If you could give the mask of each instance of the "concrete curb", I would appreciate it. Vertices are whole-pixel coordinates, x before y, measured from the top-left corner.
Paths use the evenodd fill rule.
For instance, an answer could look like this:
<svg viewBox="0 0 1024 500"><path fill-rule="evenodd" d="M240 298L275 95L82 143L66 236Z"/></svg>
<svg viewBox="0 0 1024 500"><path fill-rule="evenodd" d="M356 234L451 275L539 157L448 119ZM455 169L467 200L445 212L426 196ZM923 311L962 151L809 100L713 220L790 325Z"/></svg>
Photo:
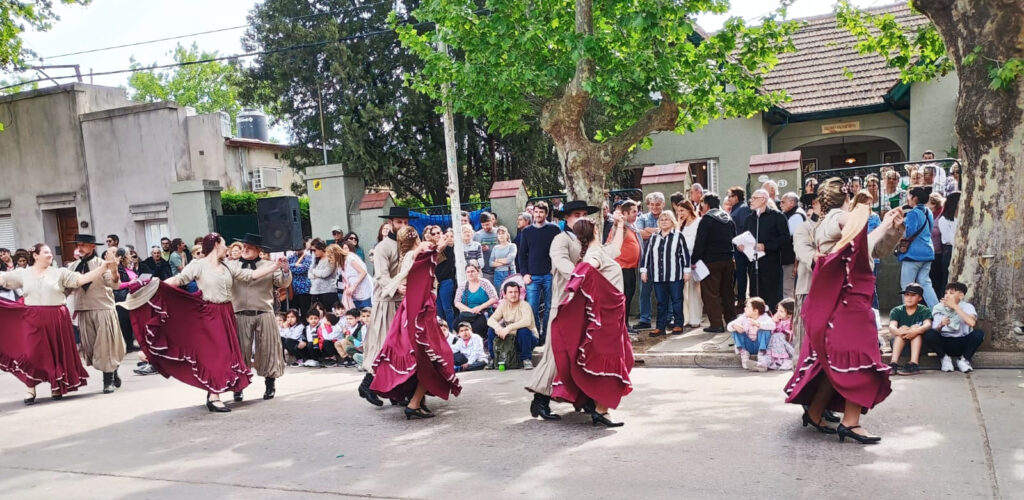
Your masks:
<svg viewBox="0 0 1024 500"><path fill-rule="evenodd" d="M635 367L671 368L709 368L714 369L733 368L740 370L739 362L736 355L731 352L668 352L654 353L635 353ZM972 364L975 369L1024 369L1024 352L979 352L975 355ZM939 358L931 353L926 356L922 356L921 365L922 369L939 369ZM889 359L887 354L883 360Z"/></svg>

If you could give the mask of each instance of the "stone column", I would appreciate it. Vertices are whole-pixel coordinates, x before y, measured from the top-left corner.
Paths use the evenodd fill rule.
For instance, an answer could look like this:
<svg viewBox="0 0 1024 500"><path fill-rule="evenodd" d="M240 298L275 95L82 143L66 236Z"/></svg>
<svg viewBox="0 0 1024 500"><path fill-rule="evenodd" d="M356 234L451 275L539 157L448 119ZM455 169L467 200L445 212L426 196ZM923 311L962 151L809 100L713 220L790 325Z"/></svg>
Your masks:
<svg viewBox="0 0 1024 500"><path fill-rule="evenodd" d="M367 253L372 246L358 230L354 229L353 215L357 212L356 205L360 200L365 190L365 185L360 177L346 174L342 165L332 164L306 168L304 173L310 204L310 217L312 236L327 240L331 239L331 227L336 225L347 231L356 231L360 236L360 244Z"/></svg>
<svg viewBox="0 0 1024 500"><path fill-rule="evenodd" d="M171 217L169 221L170 231L188 243L192 242L194 238L205 235L216 230L216 216L223 214L220 195L222 188L218 180L201 179L175 182L171 186Z"/></svg>

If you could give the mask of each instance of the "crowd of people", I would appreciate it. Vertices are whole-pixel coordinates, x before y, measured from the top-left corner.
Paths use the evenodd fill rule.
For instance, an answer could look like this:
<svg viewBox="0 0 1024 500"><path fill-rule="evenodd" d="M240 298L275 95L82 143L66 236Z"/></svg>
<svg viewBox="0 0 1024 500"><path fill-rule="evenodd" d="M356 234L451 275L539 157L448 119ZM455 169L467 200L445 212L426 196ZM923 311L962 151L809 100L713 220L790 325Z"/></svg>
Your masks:
<svg viewBox="0 0 1024 500"><path fill-rule="evenodd" d="M942 371L971 371L971 359L983 340L974 307L965 301L966 285L947 281L957 218L959 173L927 163L905 171L883 170L880 177L807 179L803 193L780 193L777 183L768 180L748 197L745 189L735 185L722 197L694 183L685 193L649 193L642 201L616 197L598 208L581 201L531 201L515 219L515 235L490 212L481 212L476 230L465 213L456 227L426 226L421 233L407 223L413 217L405 208L393 207L378 230L372 250L365 253L357 234L335 226L329 239L307 238L302 249L270 255L257 234L229 244L213 232L189 245L179 238L164 238L142 261L132 246L109 234L105 253L98 255L96 238L79 234L74 262L61 269L51 267L51 250L41 243L30 250L0 251L0 307L35 306L62 325L65 314L84 360L104 373L104 392L112 392L122 383L116 371L126 351L142 348L137 374L161 373L206 391L209 411L230 412L218 395L230 390L238 402L254 371L265 378L264 400L274 398L275 383L288 366L342 366L365 371L358 395L379 407L384 397L404 407L407 418L431 418L425 396L450 397L461 390L456 373L475 370L531 369L532 416L557 421L550 407L552 398L589 410L596 425L618 426L607 415L630 390L631 349L617 359L576 355L596 342L630 345L629 334L679 335L705 324L704 332L728 334L744 370L796 370L787 390L790 400L807 406L804 423L826 433L832 410L844 412L840 436L870 441L858 427L860 408L871 408L888 394L888 374L916 375L925 348L940 354ZM822 339L867 317L824 328L801 313L812 300L835 317L853 314L845 308L879 309L875 279L883 257L896 251L904 303L888 312L892 351L889 363L880 362L882 337L843 346L843 358L821 359ZM54 399L84 383L85 373L71 343L54 341L66 366L54 373L26 373L12 356L0 351L0 368L18 375L30 387L50 379ZM834 379L832 371L859 376L867 368L885 379L857 379L862 394L846 394L850 381ZM591 321L595 307L608 309L596 329L608 328L599 341L577 329ZM816 267L837 266L845 280L838 286L817 277ZM461 237L466 280L456 283L455 237ZM195 360L203 350L230 354L211 365ZM175 329L210 332L201 346ZM212 311L220 323L190 317L189 310ZM863 211L864 245L852 232ZM46 334L63 339L63 326ZM534 365L537 346L543 346L540 364ZM34 388L24 402L35 403Z"/></svg>

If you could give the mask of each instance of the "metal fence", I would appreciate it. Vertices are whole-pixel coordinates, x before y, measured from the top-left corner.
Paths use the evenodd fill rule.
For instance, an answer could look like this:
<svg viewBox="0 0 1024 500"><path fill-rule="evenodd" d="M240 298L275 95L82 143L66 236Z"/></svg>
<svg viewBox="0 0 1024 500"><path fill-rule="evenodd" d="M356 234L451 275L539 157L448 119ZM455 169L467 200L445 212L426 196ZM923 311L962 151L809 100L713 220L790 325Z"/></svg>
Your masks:
<svg viewBox="0 0 1024 500"><path fill-rule="evenodd" d="M609 190L606 201L611 205L620 200L631 199L640 203L643 199L643 193L641 189L633 188ZM567 194L562 193L544 196L530 197L528 202L533 203L540 201L546 201L550 206L550 199L560 198L564 202L570 200Z"/></svg>
<svg viewBox="0 0 1024 500"><path fill-rule="evenodd" d="M858 187L852 185L859 181L860 188L872 190L868 185L872 180L877 181L878 192L873 194L875 198L875 210L881 212L899 206L898 197L883 200L883 195L888 194L885 190L886 185L885 176L890 170L894 170L900 175L899 188L905 191L908 186L915 184L910 177L910 167L919 167L932 166L943 169L949 179L956 171L957 185L959 191L959 172L963 169L960 160L952 158L912 161L878 164L809 172L803 175L803 194L808 192L808 179L814 178L819 184L830 177L838 177L849 183L854 190ZM941 194L948 194L948 190L944 186ZM922 180L920 184L928 184Z"/></svg>
<svg viewBox="0 0 1024 500"><path fill-rule="evenodd" d="M409 207L409 210L422 213L429 215L451 215L451 209L450 205L434 205L436 206L414 207ZM461 203L461 210L468 212L474 212L480 210L486 209L490 207L490 201L486 202L477 202Z"/></svg>

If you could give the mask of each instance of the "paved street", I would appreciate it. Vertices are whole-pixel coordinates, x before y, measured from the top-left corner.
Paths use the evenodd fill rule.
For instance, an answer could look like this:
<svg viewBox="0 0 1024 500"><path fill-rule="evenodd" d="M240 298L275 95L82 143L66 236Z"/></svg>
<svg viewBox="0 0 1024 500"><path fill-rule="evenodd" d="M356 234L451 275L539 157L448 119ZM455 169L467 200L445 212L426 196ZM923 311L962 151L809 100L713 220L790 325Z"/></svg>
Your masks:
<svg viewBox="0 0 1024 500"><path fill-rule="evenodd" d="M637 368L633 373L636 389L613 416L628 423L618 430L595 429L579 414L554 423L528 419L528 394L522 390L527 372L476 372L463 376L464 395L449 402L432 400L437 419L407 422L396 407L373 408L355 396L360 373L342 368L308 369L293 369L279 382L277 399L267 403L254 398L263 392L260 378L232 414L209 414L202 405L204 393L158 376L136 377L124 368L124 387L114 395L99 394L100 374L91 371L90 385L81 393L55 403L44 397L35 407L23 407L21 385L9 374L0 375L0 498L301 498L305 497L496 498L1024 498L1024 435L1019 429L1024 398L1024 373L1018 370L987 370L967 376L930 371L917 377L896 379L892 397L863 420L868 429L884 436L883 444L867 448L799 428L800 408L781 403L786 374L745 373L738 370ZM556 412L568 413L566 405L555 405Z"/></svg>

